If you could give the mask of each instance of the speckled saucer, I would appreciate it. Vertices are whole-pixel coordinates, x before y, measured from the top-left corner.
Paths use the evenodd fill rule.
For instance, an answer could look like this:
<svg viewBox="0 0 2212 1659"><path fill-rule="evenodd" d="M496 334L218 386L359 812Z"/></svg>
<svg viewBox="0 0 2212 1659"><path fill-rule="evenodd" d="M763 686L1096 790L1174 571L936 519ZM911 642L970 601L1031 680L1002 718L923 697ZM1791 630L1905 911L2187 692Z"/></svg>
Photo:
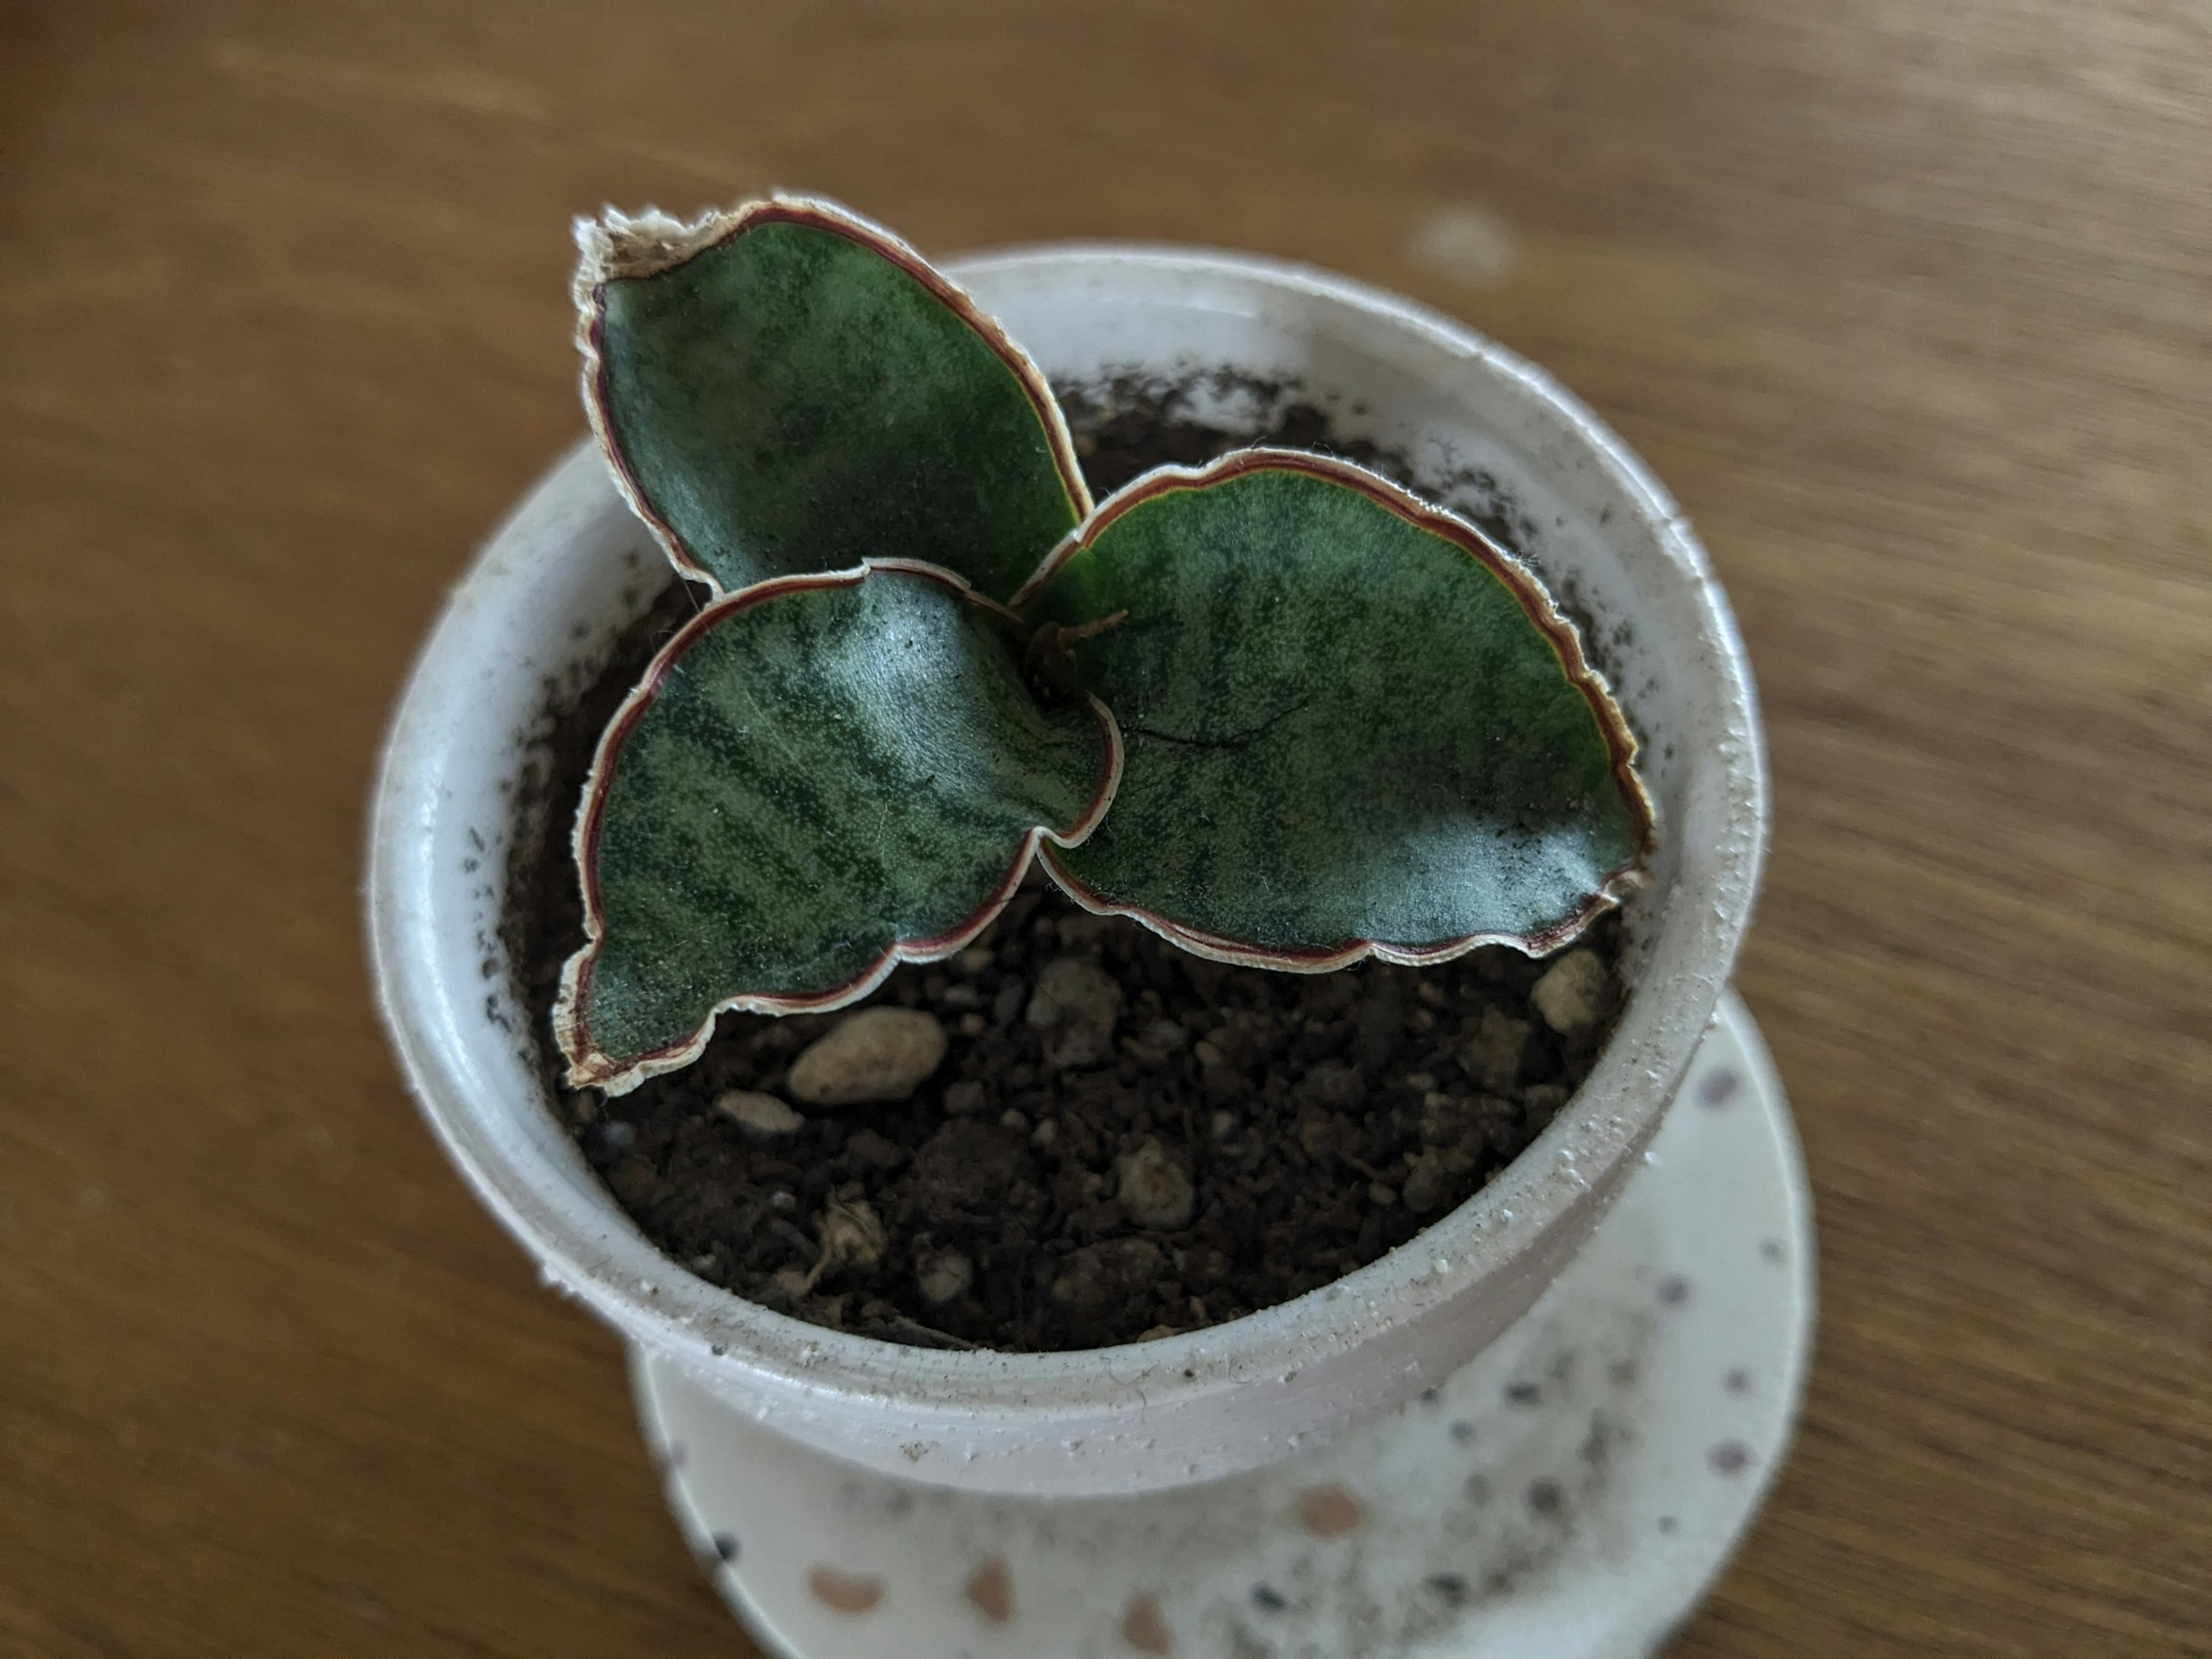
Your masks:
<svg viewBox="0 0 2212 1659"><path fill-rule="evenodd" d="M1127 1498L993 1498L903 1483L811 1452L726 1409L665 1364L635 1358L632 1381L644 1432L665 1468L671 1508L717 1587L769 1653L792 1659L1626 1659L1649 1653L1694 1605L1735 1546L1785 1450L1807 1364L1814 1308L1814 1236L1799 1153L1784 1096L1748 1012L1730 992L1645 1163L1590 1243L1509 1335L1412 1407L1291 1462L1214 1484Z"/></svg>

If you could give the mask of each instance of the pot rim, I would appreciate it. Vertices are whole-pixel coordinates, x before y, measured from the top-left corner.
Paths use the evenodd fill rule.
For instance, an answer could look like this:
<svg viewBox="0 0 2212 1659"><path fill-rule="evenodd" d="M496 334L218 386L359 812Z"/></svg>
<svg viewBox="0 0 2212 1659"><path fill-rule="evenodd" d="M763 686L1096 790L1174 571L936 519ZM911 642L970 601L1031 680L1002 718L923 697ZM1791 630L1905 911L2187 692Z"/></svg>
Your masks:
<svg viewBox="0 0 2212 1659"><path fill-rule="evenodd" d="M920 1349L817 1327L772 1311L694 1277L624 1224L585 1224L546 1196L550 1178L527 1171L502 1139L483 1133L465 1104L473 1078L440 1043L441 1015L402 969L412 908L399 895L431 807L423 798L428 753L437 746L431 667L461 615L516 577L496 554L535 498L592 459L588 438L569 450L486 543L453 589L415 661L385 741L371 802L364 902L374 998L410 1088L446 1151L501 1222L540 1262L544 1276L625 1333L712 1375L738 1371L781 1400L864 1400L941 1426L949 1413L1049 1424L1122 1401L1152 1411L1345 1353L1424 1317L1515 1262L1540 1258L1575 1209L1641 1152L1671 1098L1724 986L1758 887L1768 823L1768 787L1755 698L1741 642L1705 556L1678 507L1644 463L1580 401L1543 371L1446 314L1384 290L1300 263L1196 246L1081 240L997 248L942 262L955 279L1071 263L1108 279L1116 265L1243 281L1342 307L1391 325L1443 357L1476 361L1565 420L1595 464L1610 474L1694 593L1703 654L1737 741L1704 775L1708 808L1750 831L1707 860L1686 845L1673 892L1709 913L1697 969L1664 985L1640 984L1593 1073L1539 1138L1475 1196L1378 1260L1293 1299L1202 1330L1119 1347L1036 1353Z"/></svg>

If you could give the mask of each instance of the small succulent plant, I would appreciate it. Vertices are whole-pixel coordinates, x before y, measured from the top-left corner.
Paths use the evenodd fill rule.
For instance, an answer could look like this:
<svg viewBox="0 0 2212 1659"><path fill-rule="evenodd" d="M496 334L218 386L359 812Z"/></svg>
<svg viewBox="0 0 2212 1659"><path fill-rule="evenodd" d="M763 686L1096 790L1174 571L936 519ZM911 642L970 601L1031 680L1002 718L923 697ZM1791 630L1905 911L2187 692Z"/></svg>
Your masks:
<svg viewBox="0 0 2212 1659"><path fill-rule="evenodd" d="M574 834L588 942L568 963L555 1018L571 1083L618 1092L696 1057L723 1009L781 1014L833 1009L866 995L897 963L950 956L998 915L1035 859L1084 908L1131 917L1191 952L1240 963L1311 973L1376 957L1426 964L1494 942L1539 955L1567 943L1638 883L1653 848L1652 814L1622 714L1536 576L1472 525L1357 465L1299 450L1238 449L1200 469L1160 468L1094 505L1060 411L1036 366L969 296L889 233L825 202L777 197L683 223L653 213L579 222L578 299L585 405L622 489L682 572L716 596L660 650L601 738Z"/></svg>

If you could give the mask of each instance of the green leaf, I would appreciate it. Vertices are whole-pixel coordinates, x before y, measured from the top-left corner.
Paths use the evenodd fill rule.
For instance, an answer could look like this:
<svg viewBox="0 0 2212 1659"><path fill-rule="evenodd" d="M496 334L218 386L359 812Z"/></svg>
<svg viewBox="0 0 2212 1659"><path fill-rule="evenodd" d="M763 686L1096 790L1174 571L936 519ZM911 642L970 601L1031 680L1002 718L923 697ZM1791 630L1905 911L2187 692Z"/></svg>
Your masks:
<svg viewBox="0 0 2212 1659"><path fill-rule="evenodd" d="M621 1091L696 1056L720 1008L788 1012L836 1006L866 994L899 959L933 959L960 948L996 915L1017 884L1039 836L1072 843L1090 831L1111 794L1117 751L1110 716L1090 702L1048 711L1030 696L1019 674L1010 615L939 571L878 566L866 571L787 578L717 601L669 642L603 737L576 834L590 944L568 963L555 1020L573 1083Z"/></svg>
<svg viewBox="0 0 2212 1659"><path fill-rule="evenodd" d="M775 198L684 225L654 216L578 222L584 255L576 280L586 407L633 503L660 534L678 565L732 592L761 580L889 557L930 562L956 571L990 597L1008 597L1091 508L1064 423L1044 380L1024 353L963 293L888 233L823 203Z"/></svg>
<svg viewBox="0 0 2212 1659"><path fill-rule="evenodd" d="M1170 468L1139 480L1103 506L1036 585L1031 619L1070 628L1127 611L1125 621L1075 646L1078 683L1113 708L1127 753L1111 813L1081 848L1045 855L1049 867L1085 903L1131 915L1200 952L1280 967L1324 969L1374 952L1396 961L1435 960L1482 942L1509 942L1538 953L1565 942L1632 886L1652 842L1651 809L1632 768L1635 743L1574 635L1530 574L1471 526L1354 466L1291 451L1236 453L1197 474Z"/></svg>

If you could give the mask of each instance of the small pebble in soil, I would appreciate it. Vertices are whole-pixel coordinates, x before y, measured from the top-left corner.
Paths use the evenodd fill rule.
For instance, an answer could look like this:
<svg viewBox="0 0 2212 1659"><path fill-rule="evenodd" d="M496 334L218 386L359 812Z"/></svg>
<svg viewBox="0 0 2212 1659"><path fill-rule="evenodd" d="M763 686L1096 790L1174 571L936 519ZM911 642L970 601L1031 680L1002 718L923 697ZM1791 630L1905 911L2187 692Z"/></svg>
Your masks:
<svg viewBox="0 0 2212 1659"><path fill-rule="evenodd" d="M1123 999L1122 988L1098 965L1078 957L1061 956L1046 963L1027 1002L1026 1024L1043 1035L1043 1056L1047 1066L1066 1069L1093 1066L1109 1056Z"/></svg>
<svg viewBox="0 0 2212 1659"><path fill-rule="evenodd" d="M1602 1016L1609 980L1606 966L1595 952L1584 948L1570 951L1553 963L1532 988L1531 1000L1549 1026L1562 1036L1570 1036L1595 1025Z"/></svg>
<svg viewBox="0 0 2212 1659"><path fill-rule="evenodd" d="M824 1207L817 1228L822 1252L819 1272L825 1274L854 1268L865 1273L879 1266L884 1258L886 1242L885 1228L872 1206L864 1200L831 1200Z"/></svg>
<svg viewBox="0 0 2212 1659"><path fill-rule="evenodd" d="M836 1106L905 1100L935 1071L945 1055L948 1040L945 1028L934 1015L919 1009L877 1006L839 1018L824 1035L803 1051L791 1068L789 1085L793 1096L809 1104Z"/></svg>
<svg viewBox="0 0 2212 1659"><path fill-rule="evenodd" d="M1531 1028L1529 1022L1514 1018L1494 1006L1484 1009L1472 1039L1462 1047L1458 1056L1462 1069L1490 1093L1505 1093L1518 1081Z"/></svg>
<svg viewBox="0 0 2212 1659"><path fill-rule="evenodd" d="M916 1273L917 1287L922 1301L933 1309L957 1301L967 1293L974 1280L974 1265L968 1256L957 1249L945 1249L930 1251L921 1258Z"/></svg>
<svg viewBox="0 0 2212 1659"><path fill-rule="evenodd" d="M1119 1159L1117 1196L1127 1218L1138 1227L1174 1232L1188 1224L1196 1198L1189 1178L1166 1154L1157 1139L1147 1139L1137 1151Z"/></svg>
<svg viewBox="0 0 2212 1659"><path fill-rule="evenodd" d="M805 1127L805 1119L783 1101L770 1093L730 1089L715 1097L714 1109L740 1126L756 1139L766 1140L793 1135Z"/></svg>

